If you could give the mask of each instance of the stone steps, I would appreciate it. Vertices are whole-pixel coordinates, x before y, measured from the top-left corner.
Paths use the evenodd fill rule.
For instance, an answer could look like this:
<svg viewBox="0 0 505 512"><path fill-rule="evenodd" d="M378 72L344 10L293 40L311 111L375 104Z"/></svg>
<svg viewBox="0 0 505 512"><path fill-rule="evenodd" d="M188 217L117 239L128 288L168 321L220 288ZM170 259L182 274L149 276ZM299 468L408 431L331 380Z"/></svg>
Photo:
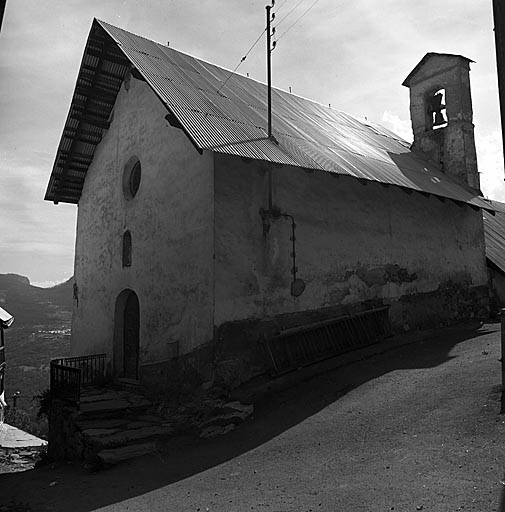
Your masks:
<svg viewBox="0 0 505 512"><path fill-rule="evenodd" d="M170 412L165 418L154 413L154 405L137 391L133 392L123 388L111 387L102 389L86 388L81 399L80 409L74 418L74 426L79 438L83 456L93 467L115 464L136 457L154 452L159 444L182 429L187 432L191 431L203 438L214 437L224 435L233 430L253 414L254 407L235 401L227 401L223 399L205 399L202 403L191 404Z"/></svg>
<svg viewBox="0 0 505 512"><path fill-rule="evenodd" d="M89 419L91 418L102 419L123 417L146 412L153 404L143 396L137 393L133 393L122 390L106 390L103 394L92 392L81 397L79 415L80 419Z"/></svg>
<svg viewBox="0 0 505 512"><path fill-rule="evenodd" d="M124 389L110 388L106 389L86 389L81 399L80 409L74 420L74 424L79 433L83 448L83 457L91 463L113 464L153 452L155 448L155 442L160 439L170 437L174 430L167 420L149 412L153 407L152 403L137 392L132 392Z"/></svg>
<svg viewBox="0 0 505 512"><path fill-rule="evenodd" d="M173 428L170 426L149 425L137 428L128 425L123 429L119 428L113 429L89 429L82 432L83 435L102 448L107 448L125 445L132 441L165 437L170 437L173 433Z"/></svg>

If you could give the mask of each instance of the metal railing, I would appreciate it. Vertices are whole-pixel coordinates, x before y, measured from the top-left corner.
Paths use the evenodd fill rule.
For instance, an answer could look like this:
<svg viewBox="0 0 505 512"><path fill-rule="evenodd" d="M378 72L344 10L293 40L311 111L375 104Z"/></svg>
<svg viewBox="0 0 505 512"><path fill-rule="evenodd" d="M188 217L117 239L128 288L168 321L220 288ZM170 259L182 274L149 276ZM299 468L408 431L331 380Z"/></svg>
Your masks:
<svg viewBox="0 0 505 512"><path fill-rule="evenodd" d="M52 397L68 401L78 405L80 400L82 386L103 382L106 377L106 354L91 355L76 357L63 358L52 360L50 364L50 387Z"/></svg>

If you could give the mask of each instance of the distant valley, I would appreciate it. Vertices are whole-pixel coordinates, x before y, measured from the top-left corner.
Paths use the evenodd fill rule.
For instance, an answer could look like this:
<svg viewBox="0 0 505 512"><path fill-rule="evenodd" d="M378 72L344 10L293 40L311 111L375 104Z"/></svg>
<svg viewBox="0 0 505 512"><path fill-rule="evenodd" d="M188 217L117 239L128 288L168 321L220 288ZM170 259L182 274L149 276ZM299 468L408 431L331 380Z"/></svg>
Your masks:
<svg viewBox="0 0 505 512"><path fill-rule="evenodd" d="M7 402L12 405L12 396L17 390L21 393L18 399L18 406L32 413L37 409L37 402L31 399L49 387L49 361L54 358L68 356L70 344L70 330L73 293L73 278L59 285L49 288L41 288L31 285L27 277L14 274L0 274L0 305L16 318L13 325L5 331L6 360L7 364L5 385Z"/></svg>

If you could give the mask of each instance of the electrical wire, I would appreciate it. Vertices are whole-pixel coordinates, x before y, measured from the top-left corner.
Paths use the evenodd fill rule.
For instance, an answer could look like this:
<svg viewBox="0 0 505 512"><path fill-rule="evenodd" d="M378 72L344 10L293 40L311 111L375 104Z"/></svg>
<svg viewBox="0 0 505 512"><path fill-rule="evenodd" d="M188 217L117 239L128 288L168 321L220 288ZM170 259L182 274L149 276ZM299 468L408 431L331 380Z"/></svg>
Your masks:
<svg viewBox="0 0 505 512"><path fill-rule="evenodd" d="M258 43L266 30L266 27L260 34L256 40L246 53L241 59L240 61L234 69L220 87L217 91L217 93L219 93L229 80L235 73L240 66L246 59L251 52Z"/></svg>
<svg viewBox="0 0 505 512"><path fill-rule="evenodd" d="M263 29L263 30L255 41L230 74L222 84L217 91L218 94L230 79L235 73L261 39L263 35L267 28ZM283 37L319 2L319 0L315 0L288 28L288 29L281 34L276 40L274 44ZM305 0L299 0L296 4L276 25L276 28L297 9L301 4ZM281 5L277 8L277 12L286 4L288 0L284 0Z"/></svg>
<svg viewBox="0 0 505 512"><path fill-rule="evenodd" d="M289 32L306 14L321 0L315 0L310 6L310 7L306 9L302 15L297 18L295 22L294 22L285 30L276 40L277 42Z"/></svg>
<svg viewBox="0 0 505 512"><path fill-rule="evenodd" d="M278 13L287 2L289 0L284 0L281 4L276 10L276 13Z"/></svg>
<svg viewBox="0 0 505 512"><path fill-rule="evenodd" d="M276 27L278 27L286 18L290 16L292 12L298 8L298 6L305 0L299 0L295 6L277 23L276 22ZM281 6L281 8L283 4L284 5L283 3ZM280 7L279 8L280 10Z"/></svg>

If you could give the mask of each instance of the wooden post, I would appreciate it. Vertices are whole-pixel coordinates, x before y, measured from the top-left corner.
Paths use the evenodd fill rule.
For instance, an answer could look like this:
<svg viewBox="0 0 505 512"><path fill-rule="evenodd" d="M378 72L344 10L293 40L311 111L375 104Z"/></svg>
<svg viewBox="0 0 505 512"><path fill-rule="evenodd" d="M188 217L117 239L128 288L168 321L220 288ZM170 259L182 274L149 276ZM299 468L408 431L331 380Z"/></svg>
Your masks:
<svg viewBox="0 0 505 512"><path fill-rule="evenodd" d="M267 34L267 96L268 124L268 137L271 138L272 136L272 113L271 90L271 24L271 10L272 6L266 6L266 22L267 26L266 30Z"/></svg>
<svg viewBox="0 0 505 512"><path fill-rule="evenodd" d="M498 89L501 117L501 123L503 146L503 155L505 160L505 3L501 0L493 0L494 28L498 83Z"/></svg>
<svg viewBox="0 0 505 512"><path fill-rule="evenodd" d="M0 398L4 390L4 385L5 365L5 353L4 334L4 330L2 326L0 324Z"/></svg>
<svg viewBox="0 0 505 512"><path fill-rule="evenodd" d="M19 390L12 395L12 406L14 410L17 408L17 399L20 394Z"/></svg>
<svg viewBox="0 0 505 512"><path fill-rule="evenodd" d="M501 367L502 381L502 391L505 391L505 310L503 307L500 311L501 323L501 360L500 358L502 369Z"/></svg>

